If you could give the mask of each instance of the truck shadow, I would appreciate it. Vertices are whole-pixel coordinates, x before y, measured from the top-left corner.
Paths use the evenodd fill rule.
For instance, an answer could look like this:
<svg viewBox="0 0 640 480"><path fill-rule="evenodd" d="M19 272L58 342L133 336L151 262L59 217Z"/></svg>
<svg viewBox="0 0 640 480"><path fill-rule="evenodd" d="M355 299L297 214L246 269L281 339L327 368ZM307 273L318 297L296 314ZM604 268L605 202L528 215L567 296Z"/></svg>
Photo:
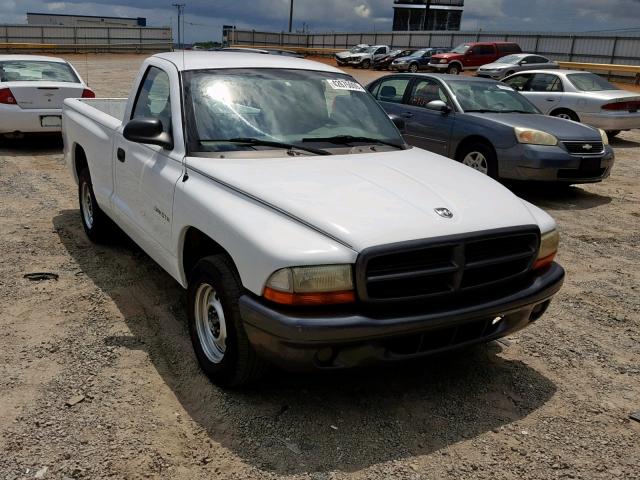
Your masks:
<svg viewBox="0 0 640 480"><path fill-rule="evenodd" d="M197 366L186 326L185 295L181 288L143 252L128 240L110 247L91 245L82 231L77 210L68 210L55 217L53 223L63 245L85 275L114 302L131 332L130 336L111 336L104 339L105 344L119 348L142 349L147 353L154 366L191 418L208 433L211 440L234 452L246 463L264 472L290 475L315 472L326 479L331 471L355 471L384 462L428 454L497 429L526 417L544 405L555 393L556 387L548 378L524 363L499 356L501 348L496 343L464 353L401 366L319 375L295 375L273 370L260 385L246 391L224 391L211 384Z"/></svg>

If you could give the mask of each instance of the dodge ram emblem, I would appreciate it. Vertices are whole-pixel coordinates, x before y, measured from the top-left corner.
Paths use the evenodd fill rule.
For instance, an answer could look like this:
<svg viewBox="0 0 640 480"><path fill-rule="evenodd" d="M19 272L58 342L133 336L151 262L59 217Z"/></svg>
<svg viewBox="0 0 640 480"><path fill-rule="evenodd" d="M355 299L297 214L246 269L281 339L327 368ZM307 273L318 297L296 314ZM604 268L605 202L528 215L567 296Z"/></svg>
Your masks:
<svg viewBox="0 0 640 480"><path fill-rule="evenodd" d="M438 215L444 218L450 219L453 218L453 214L449 209L445 208L436 208L435 211Z"/></svg>

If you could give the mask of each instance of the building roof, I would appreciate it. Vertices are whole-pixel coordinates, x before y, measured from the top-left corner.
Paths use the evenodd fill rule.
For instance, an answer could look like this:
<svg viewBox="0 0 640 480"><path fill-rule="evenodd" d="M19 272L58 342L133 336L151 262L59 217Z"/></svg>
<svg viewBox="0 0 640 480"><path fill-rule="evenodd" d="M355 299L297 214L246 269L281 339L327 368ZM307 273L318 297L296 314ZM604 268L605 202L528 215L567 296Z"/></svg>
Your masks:
<svg viewBox="0 0 640 480"><path fill-rule="evenodd" d="M129 20L138 21L144 17L116 17L112 16L90 15L64 14L43 13L39 12L28 12L25 14L30 15L50 16L55 17L70 17L74 18L76 17L83 18L104 19L125 20Z"/></svg>

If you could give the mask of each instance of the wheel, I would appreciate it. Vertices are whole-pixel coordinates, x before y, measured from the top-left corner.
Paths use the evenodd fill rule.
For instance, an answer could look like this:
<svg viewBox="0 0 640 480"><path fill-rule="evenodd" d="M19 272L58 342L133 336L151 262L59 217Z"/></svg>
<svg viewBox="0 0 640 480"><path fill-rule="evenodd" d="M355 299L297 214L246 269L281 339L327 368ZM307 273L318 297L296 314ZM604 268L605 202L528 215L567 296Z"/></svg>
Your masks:
<svg viewBox="0 0 640 480"><path fill-rule="evenodd" d="M498 179L498 172L496 156L492 148L485 144L481 143L476 143L462 149L458 155L458 159L461 163L495 179Z"/></svg>
<svg viewBox="0 0 640 480"><path fill-rule="evenodd" d="M560 118L577 122L579 122L579 117L573 111L569 110L556 110L558 111L554 111L551 115L555 117Z"/></svg>
<svg viewBox="0 0 640 480"><path fill-rule="evenodd" d="M367 69L369 69L371 65L371 61L367 59L366 59L361 63L362 68Z"/></svg>
<svg viewBox="0 0 640 480"><path fill-rule="evenodd" d="M417 73L419 69L418 65L414 63L411 63L409 67L409 71L412 73Z"/></svg>
<svg viewBox="0 0 640 480"><path fill-rule="evenodd" d="M78 186L80 214L84 230L89 239L95 243L106 243L111 240L116 229L115 225L107 215L102 211L97 202L94 193L88 168L84 168L80 173L78 177Z"/></svg>
<svg viewBox="0 0 640 480"><path fill-rule="evenodd" d="M196 264L189 277L188 294L188 319L190 334L196 356L201 367L207 375L215 384L225 387L239 387L257 379L263 372L265 364L258 356L250 344L243 327L238 305L238 301L242 291L241 284L233 262L225 255L218 255L203 258Z"/></svg>
<svg viewBox="0 0 640 480"><path fill-rule="evenodd" d="M609 140L611 140L615 137L621 133L621 130L609 130L605 132L607 135Z"/></svg>
<svg viewBox="0 0 640 480"><path fill-rule="evenodd" d="M460 74L461 70L460 66L457 64L453 64L448 67L447 72L449 74L456 75Z"/></svg>

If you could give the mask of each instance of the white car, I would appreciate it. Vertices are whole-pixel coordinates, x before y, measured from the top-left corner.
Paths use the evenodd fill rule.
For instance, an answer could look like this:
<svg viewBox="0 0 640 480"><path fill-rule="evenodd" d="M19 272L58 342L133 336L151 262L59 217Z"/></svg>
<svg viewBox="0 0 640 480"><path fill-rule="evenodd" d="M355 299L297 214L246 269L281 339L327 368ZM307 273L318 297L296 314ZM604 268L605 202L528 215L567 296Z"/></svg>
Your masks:
<svg viewBox="0 0 640 480"><path fill-rule="evenodd" d="M0 55L0 134L18 134L40 132L61 132L61 113L64 99L72 97L92 98L96 95L84 82L72 65L62 59L52 57L28 55Z"/></svg>
<svg viewBox="0 0 640 480"><path fill-rule="evenodd" d="M383 45L375 45L362 52L353 54L346 59L346 64L353 67L360 68L369 69L374 62L375 61L383 58L389 54L391 50L389 46Z"/></svg>
<svg viewBox="0 0 640 480"><path fill-rule="evenodd" d="M539 55L526 53L520 53L506 56L501 58L495 62L480 66L477 71L477 76L499 80L508 76L512 75L517 72L523 71L549 69L560 69L559 65L555 62L545 57Z"/></svg>
<svg viewBox="0 0 640 480"><path fill-rule="evenodd" d="M580 122L605 130L611 139L621 131L640 128L640 95L618 88L596 74L572 70L533 70L520 73L507 77L503 81L521 93L545 114Z"/></svg>
<svg viewBox="0 0 640 480"><path fill-rule="evenodd" d="M365 52L369 49L369 44L358 44L351 48L350 50L346 51L339 52L335 54L335 58L338 66L345 66L349 59L353 54L357 54Z"/></svg>
<svg viewBox="0 0 640 480"><path fill-rule="evenodd" d="M63 115L66 160L79 186L80 217L88 237L96 242L107 239L115 222L181 285L188 290L188 321L195 353L204 371L220 385L240 385L257 376L269 360L288 368L333 369L408 359L482 343L511 334L540 318L563 282L564 270L553 260L559 244L556 223L547 213L520 199L491 178L447 158L408 146L389 117L357 81L332 66L295 58L254 54L180 52L155 55L144 61L129 99L66 99Z"/></svg>

